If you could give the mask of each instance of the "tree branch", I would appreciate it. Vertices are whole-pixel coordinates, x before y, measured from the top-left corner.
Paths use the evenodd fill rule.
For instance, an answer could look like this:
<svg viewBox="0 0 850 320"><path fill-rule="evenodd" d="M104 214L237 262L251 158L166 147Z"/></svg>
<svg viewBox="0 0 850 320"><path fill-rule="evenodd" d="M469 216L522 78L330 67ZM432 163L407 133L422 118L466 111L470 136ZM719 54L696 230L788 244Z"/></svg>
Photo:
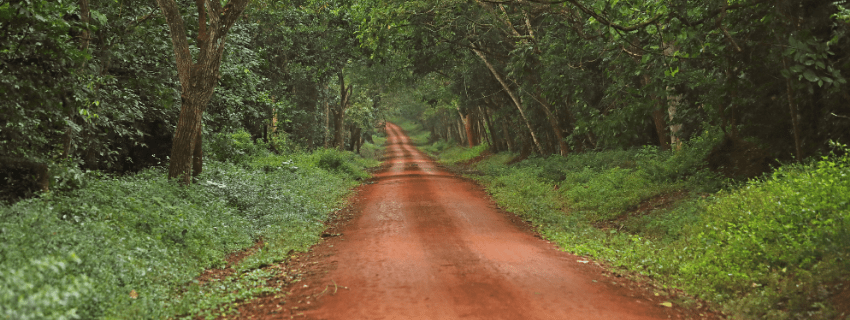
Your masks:
<svg viewBox="0 0 850 320"><path fill-rule="evenodd" d="M187 70L192 66L193 62L188 43L185 25L175 0L156 0L165 18L168 25L178 70ZM190 83L189 74L185 72L178 72L181 84L184 86Z"/></svg>

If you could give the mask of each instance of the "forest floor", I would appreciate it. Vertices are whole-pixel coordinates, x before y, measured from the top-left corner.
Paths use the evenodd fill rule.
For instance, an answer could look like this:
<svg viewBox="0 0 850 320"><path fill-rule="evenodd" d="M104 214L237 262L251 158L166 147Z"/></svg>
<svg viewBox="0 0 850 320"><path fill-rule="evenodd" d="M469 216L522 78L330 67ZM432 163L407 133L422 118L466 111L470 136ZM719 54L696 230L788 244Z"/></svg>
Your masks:
<svg viewBox="0 0 850 320"><path fill-rule="evenodd" d="M427 156L412 146L409 139L397 125L387 124L388 138L384 165L369 182L359 188L347 207L338 213L323 235L324 240L309 251L273 268L283 269L285 274L297 274L296 280L285 279L284 294L262 297L241 305L236 319L601 319L716 319L716 315L705 310L669 307L671 299L650 284L614 273L594 261L564 252L535 233L534 228L513 214L500 209L479 184L441 169Z"/></svg>

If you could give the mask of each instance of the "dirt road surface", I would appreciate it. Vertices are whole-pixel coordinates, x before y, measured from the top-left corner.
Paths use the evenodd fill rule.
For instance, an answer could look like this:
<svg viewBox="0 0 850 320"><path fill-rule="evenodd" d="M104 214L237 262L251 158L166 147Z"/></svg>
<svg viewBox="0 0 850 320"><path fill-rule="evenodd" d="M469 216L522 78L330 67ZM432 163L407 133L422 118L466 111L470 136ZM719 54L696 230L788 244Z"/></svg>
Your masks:
<svg viewBox="0 0 850 320"><path fill-rule="evenodd" d="M385 166L371 182L360 188L345 216L336 227L326 232L326 241L291 262L289 268L302 274L302 278L285 289L289 294L284 297L268 297L240 307L240 318L263 319L641 319L692 318L681 310L660 305L665 300L620 278L606 277L600 267L579 257L566 253L539 237L513 215L497 208L479 185L441 169L430 159L411 145L409 139L397 125L387 124L388 140Z"/></svg>

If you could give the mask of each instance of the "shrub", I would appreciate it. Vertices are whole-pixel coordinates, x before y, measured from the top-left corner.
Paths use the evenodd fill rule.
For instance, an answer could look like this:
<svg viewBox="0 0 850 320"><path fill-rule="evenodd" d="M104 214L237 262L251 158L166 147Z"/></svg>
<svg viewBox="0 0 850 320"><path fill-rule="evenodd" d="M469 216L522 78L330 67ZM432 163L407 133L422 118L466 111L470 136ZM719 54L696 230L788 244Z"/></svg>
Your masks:
<svg viewBox="0 0 850 320"><path fill-rule="evenodd" d="M766 181L753 181L736 191L719 193L718 200L709 205L699 224L693 224L687 243L697 250L681 276L695 287L699 287L704 296L726 301L742 293L749 302L737 306L733 312L762 317L770 310L755 308L750 303L776 304L783 310L773 310L775 316L801 316L812 310L812 302L824 299L822 286L840 275L836 270L847 270L847 262L850 257L850 181L850 158L843 156L823 159L808 165L789 165L776 170ZM763 297L754 300L753 295ZM789 288L788 283L797 283Z"/></svg>
<svg viewBox="0 0 850 320"><path fill-rule="evenodd" d="M26 263L22 264L16 269L0 269L0 313L0 317L7 319L35 320L42 319L79 319L77 308L64 306L79 306L92 289L92 281L85 275L75 275L69 271L70 267L81 262L73 253L66 256L47 256L32 259Z"/></svg>
<svg viewBox="0 0 850 320"><path fill-rule="evenodd" d="M252 140L251 134L243 130L231 133L221 133L211 134L204 145L205 149L205 154L210 158L220 162L230 162L240 164L246 163L252 158L264 155L268 153L266 146L259 144L255 144ZM283 142L275 142L282 145L286 143Z"/></svg>
<svg viewBox="0 0 850 320"><path fill-rule="evenodd" d="M714 133L706 133L677 152L662 152L652 146L636 150L594 152L563 157L533 157L511 166L504 166L506 155L497 155L477 165L485 174L478 177L501 206L534 223L542 235L575 254L595 256L613 265L654 277L663 284L686 289L690 293L719 304L727 314L744 319L832 319L835 315L828 302L831 285L848 275L850 254L850 155L834 155L806 165L790 165L779 169L763 179L733 186L705 169L705 156L718 139ZM633 215L620 215L651 197L675 193L677 202ZM603 220L621 227L601 230L592 225Z"/></svg>
<svg viewBox="0 0 850 320"><path fill-rule="evenodd" d="M282 156L254 157L251 163L239 165L232 163L207 163L205 172L197 178L198 183L184 187L166 179L164 169L151 169L132 176L91 179L81 188L22 201L10 206L0 206L0 316L15 319L165 319L193 309L175 306L209 305L215 301L227 301L192 292L209 288L191 288L192 279L206 268L223 266L226 254L251 246L262 237L265 244L257 255L243 261L238 269L243 271L286 258L291 251L303 250L317 241L324 220L355 183L352 177L365 175L358 165L348 163L351 157L343 155L335 170L324 170L315 165L318 155L290 155L288 166L282 165ZM265 292L252 284L253 292Z"/></svg>
<svg viewBox="0 0 850 320"><path fill-rule="evenodd" d="M362 169L367 165L366 161L352 152L346 151L340 151L336 149L320 149L313 153L312 158L313 163L319 168L332 172L344 174L355 179L364 179L369 176Z"/></svg>
<svg viewBox="0 0 850 320"><path fill-rule="evenodd" d="M484 143L471 148L454 145L446 149L442 149L440 155L440 162L450 164L467 161L476 158L489 148L488 144ZM434 144L437 150L447 145L445 142L438 142Z"/></svg>

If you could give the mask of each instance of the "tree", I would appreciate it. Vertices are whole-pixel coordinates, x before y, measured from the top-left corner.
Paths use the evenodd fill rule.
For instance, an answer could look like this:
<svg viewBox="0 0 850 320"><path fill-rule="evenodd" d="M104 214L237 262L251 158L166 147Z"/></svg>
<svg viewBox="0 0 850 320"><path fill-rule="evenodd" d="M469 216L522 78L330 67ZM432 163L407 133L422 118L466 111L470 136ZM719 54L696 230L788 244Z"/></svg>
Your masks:
<svg viewBox="0 0 850 320"><path fill-rule="evenodd" d="M169 178L179 178L182 183L188 185L191 180L191 175L198 175L202 170L202 144L201 133L202 117L219 79L219 71L227 33L245 10L250 0L230 0L223 8L219 1L195 0L198 13L198 29L196 43L199 52L195 59L190 49L186 26L175 0L157 0L169 27L181 88L181 108L172 148L168 174Z"/></svg>

